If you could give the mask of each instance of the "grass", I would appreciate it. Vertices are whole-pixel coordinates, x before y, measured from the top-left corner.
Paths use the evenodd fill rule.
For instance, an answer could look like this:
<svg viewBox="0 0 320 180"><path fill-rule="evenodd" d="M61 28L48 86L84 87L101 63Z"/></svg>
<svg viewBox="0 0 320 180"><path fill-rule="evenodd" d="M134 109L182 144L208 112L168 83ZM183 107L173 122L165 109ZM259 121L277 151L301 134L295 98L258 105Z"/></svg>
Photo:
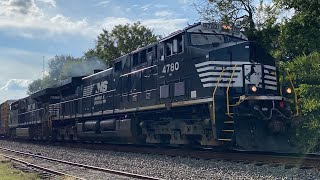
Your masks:
<svg viewBox="0 0 320 180"><path fill-rule="evenodd" d="M3 180L37 180L42 179L35 173L26 173L20 170L13 168L11 162L3 157L0 156L0 179Z"/></svg>

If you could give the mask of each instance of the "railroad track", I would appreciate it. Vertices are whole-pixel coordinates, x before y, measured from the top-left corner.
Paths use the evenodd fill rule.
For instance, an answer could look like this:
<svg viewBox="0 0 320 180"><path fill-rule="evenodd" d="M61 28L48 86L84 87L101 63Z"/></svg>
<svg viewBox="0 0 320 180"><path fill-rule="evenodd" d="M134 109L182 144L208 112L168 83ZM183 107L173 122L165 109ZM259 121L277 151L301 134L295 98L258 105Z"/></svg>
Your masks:
<svg viewBox="0 0 320 180"><path fill-rule="evenodd" d="M83 164L52 158L35 154L27 152L18 151L6 148L0 147L0 150L13 153L20 155L41 159L53 162L60 163L73 166L87 169L91 170L98 171L110 174L115 175L132 178L140 179L157 180L161 180L161 178L154 177L136 174L128 172L121 171L105 168L99 167ZM48 172L55 175L71 177L77 179L83 179L85 178L70 175L59 171L57 171L47 168L34 164L28 162L17 158L12 156L5 155L3 154L2 156L17 162L33 167L40 170Z"/></svg>
<svg viewBox="0 0 320 180"><path fill-rule="evenodd" d="M155 154L171 156L176 156L196 158L215 160L239 161L255 163L258 165L266 164L285 165L289 168L292 167L298 167L302 169L316 168L320 170L320 154L309 154L287 153L258 152L250 151L234 151L219 149L202 149L198 148L196 149L188 148L160 147L144 146L122 145L112 145L88 143L82 144L67 143L63 143L65 147L65 145L72 148L84 148L89 149L115 151L137 153L151 154Z"/></svg>
<svg viewBox="0 0 320 180"><path fill-rule="evenodd" d="M73 179L84 180L83 178L75 176L58 171L48 168L38 165L28 162L24 160L20 159L10 156L2 154L0 154L2 156L10 160L27 166L41 171L44 172L54 175L60 176L63 177L69 177Z"/></svg>
<svg viewBox="0 0 320 180"><path fill-rule="evenodd" d="M149 154L154 154L172 156L176 156L196 158L215 160L223 160L257 164L258 165L270 164L271 165L284 165L289 168L292 167L298 167L302 169L316 168L320 170L320 154L306 154L284 153L255 152L249 151L228 151L213 149L196 149L184 148L162 147L144 146L122 145L103 144L89 143L72 143L62 142L60 143L54 143L53 146L61 146L73 148L79 148L99 150L115 151L124 152L136 153ZM45 145L49 143L44 142ZM36 144L40 144L37 141Z"/></svg>
<svg viewBox="0 0 320 180"><path fill-rule="evenodd" d="M258 165L269 164L281 165L286 165L288 168L293 167L298 167L302 169L316 168L320 170L320 154L309 154L287 153L262 152L248 151L234 151L219 149L195 149L187 148L161 147L145 146L123 145L102 144L86 143L63 143L63 146L74 148L82 148L100 150L115 151L136 153L153 154L172 156L190 157L194 158L209 159L223 160L240 162L239 161L255 163ZM58 146L60 144L55 144Z"/></svg>

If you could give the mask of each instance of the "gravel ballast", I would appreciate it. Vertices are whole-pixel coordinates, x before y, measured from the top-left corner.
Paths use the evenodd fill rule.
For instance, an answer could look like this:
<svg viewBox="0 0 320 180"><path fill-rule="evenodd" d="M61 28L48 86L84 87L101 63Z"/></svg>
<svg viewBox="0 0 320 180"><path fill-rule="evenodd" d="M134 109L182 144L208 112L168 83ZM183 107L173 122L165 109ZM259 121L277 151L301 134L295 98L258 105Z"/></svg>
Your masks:
<svg viewBox="0 0 320 180"><path fill-rule="evenodd" d="M316 169L300 169L297 167L287 169L284 165L279 165L275 166L268 164L258 166L251 163L215 160L209 160L181 157L173 157L162 155L156 155L118 152L98 150L93 150L56 146L29 144L31 143L12 142L0 140L0 147L8 148L20 151L33 153L58 159L101 167L155 177L167 179L250 179L320 179L320 172ZM86 176L86 178L93 179L97 179L97 177L101 177L101 179L108 179L111 177L93 176L90 174L91 177ZM114 177L111 179L119 179Z"/></svg>

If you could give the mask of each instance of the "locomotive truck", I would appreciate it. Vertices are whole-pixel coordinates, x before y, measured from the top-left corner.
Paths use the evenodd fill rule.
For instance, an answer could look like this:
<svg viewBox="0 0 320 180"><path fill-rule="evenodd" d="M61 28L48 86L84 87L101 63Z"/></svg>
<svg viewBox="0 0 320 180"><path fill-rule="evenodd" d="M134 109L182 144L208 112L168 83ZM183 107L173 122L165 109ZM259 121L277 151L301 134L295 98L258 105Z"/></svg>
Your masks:
<svg viewBox="0 0 320 180"><path fill-rule="evenodd" d="M273 151L290 149L290 140L289 133L292 122L293 110L283 93L283 88L279 82L279 73L272 56L254 42L248 41L247 37L240 32L238 28L217 23L197 23L182 30L177 31L158 41L115 59L111 67L103 70L97 70L90 75L66 79L51 87L37 92L27 97L11 103L9 126L9 136L19 138L73 141L95 141L113 143L140 144L183 145L199 147L225 147L237 149ZM288 87L284 93L294 92L292 87Z"/></svg>

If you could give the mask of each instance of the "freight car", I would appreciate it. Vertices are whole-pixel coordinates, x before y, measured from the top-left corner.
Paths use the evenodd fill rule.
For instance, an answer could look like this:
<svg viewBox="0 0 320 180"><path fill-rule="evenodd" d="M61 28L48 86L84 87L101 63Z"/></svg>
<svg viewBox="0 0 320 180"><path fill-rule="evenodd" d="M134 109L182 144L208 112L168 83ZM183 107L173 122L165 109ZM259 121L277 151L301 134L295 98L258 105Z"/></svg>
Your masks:
<svg viewBox="0 0 320 180"><path fill-rule="evenodd" d="M114 60L113 66L109 68L84 77L73 77L65 80L51 88L40 91L28 97L14 102L11 107L10 136L38 139L94 141L120 143L181 145L209 147L216 146L255 150L268 150L272 151L290 148L289 133L293 111L284 97L279 82L278 71L273 58L255 43L250 41L235 27L223 25L219 23L198 23L173 33L157 42L141 48ZM287 92L292 91L288 87Z"/></svg>
<svg viewBox="0 0 320 180"><path fill-rule="evenodd" d="M8 123L9 121L10 107L11 103L15 101L13 100L8 100L6 101L1 104L0 105L0 134L1 136L5 136L7 135L9 131L9 127Z"/></svg>

